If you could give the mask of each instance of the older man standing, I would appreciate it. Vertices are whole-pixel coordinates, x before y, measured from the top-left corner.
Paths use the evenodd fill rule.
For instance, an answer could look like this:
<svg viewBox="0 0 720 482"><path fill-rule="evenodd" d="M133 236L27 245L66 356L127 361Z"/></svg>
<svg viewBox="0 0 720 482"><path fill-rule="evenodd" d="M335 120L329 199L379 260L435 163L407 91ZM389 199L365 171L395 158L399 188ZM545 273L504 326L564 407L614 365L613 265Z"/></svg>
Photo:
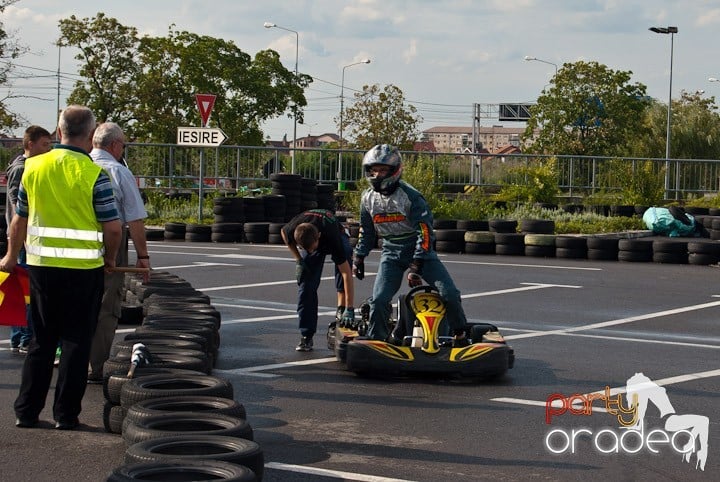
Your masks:
<svg viewBox="0 0 720 482"><path fill-rule="evenodd" d="M50 151L27 160L18 195L18 206L10 227L8 253L0 262L0 270L11 271L16 264L19 251L25 240L30 282L30 304L35 334L24 362L19 394L15 402L16 426L24 428L34 427L44 406L52 377L54 355L59 340L62 348L52 410L56 430L72 430L78 426L82 399L85 393L90 349L102 298L104 270L114 268L122 231L109 177L89 158L96 121L91 109L72 104L61 112L58 128L61 143Z"/></svg>
<svg viewBox="0 0 720 482"><path fill-rule="evenodd" d="M121 222L127 226L136 252L136 268L150 268L144 222L147 215L140 193L132 173L122 161L125 143L125 136L122 130L116 123L107 122L99 125L96 129L92 140L93 148L90 155L94 162L106 172L110 178ZM103 366L109 355L120 315L124 277L123 273L105 273L104 293L97 326L91 349L88 377L88 383L94 384L103 382ZM126 247L127 234L124 229L122 239L116 262L116 266L128 266L128 253ZM148 274L144 274L144 281L148 280Z"/></svg>

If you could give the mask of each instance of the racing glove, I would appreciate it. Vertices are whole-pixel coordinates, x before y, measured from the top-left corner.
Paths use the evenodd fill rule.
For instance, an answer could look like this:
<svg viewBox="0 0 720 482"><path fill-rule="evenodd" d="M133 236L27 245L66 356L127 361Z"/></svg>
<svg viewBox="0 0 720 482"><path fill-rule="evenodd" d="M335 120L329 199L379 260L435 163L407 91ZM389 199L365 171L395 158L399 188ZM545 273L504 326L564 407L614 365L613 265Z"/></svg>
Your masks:
<svg viewBox="0 0 720 482"><path fill-rule="evenodd" d="M358 280L363 280L365 275L364 264L364 257L355 257L353 261L353 270L352 268L353 273Z"/></svg>
<svg viewBox="0 0 720 482"><path fill-rule="evenodd" d="M409 272L407 276L408 286L412 288L413 287L419 286L423 283L421 274L423 265L423 259L415 258L410 264L409 268Z"/></svg>
<svg viewBox="0 0 720 482"><path fill-rule="evenodd" d="M355 320L354 309L353 307L347 307L344 311L341 318L340 325L343 326L349 327L353 325Z"/></svg>
<svg viewBox="0 0 720 482"><path fill-rule="evenodd" d="M300 285L302 282L303 276L307 268L305 261L301 259L301 260L296 261L296 265L295 272L297 284Z"/></svg>

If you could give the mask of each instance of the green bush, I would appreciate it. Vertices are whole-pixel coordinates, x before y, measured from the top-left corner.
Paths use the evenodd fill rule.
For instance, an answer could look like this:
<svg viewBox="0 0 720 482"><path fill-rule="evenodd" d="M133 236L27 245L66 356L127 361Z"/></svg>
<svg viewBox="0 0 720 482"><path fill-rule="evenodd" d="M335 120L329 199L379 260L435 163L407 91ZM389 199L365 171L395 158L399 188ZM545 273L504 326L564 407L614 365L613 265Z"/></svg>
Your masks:
<svg viewBox="0 0 720 482"><path fill-rule="evenodd" d="M508 180L504 181L501 190L496 197L500 200L522 203L554 203L559 192L557 171L555 158L550 158L535 164L510 168L508 172Z"/></svg>

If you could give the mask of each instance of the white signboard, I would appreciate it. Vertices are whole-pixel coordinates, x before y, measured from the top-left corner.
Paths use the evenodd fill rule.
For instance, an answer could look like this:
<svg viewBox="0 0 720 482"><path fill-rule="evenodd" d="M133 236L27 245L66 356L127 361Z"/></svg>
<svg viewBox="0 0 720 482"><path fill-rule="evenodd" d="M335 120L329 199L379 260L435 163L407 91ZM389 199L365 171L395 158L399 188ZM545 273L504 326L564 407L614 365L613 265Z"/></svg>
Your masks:
<svg viewBox="0 0 720 482"><path fill-rule="evenodd" d="M177 136L177 144L181 146L210 147L216 147L221 145L227 138L226 134L221 129L217 128L187 127L178 127Z"/></svg>

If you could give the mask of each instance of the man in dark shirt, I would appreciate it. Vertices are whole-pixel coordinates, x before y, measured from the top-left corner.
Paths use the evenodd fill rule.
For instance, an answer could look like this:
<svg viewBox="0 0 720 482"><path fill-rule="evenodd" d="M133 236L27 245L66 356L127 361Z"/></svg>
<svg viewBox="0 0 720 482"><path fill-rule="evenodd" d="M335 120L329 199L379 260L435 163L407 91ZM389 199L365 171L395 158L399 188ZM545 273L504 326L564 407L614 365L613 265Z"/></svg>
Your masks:
<svg viewBox="0 0 720 482"><path fill-rule="evenodd" d="M326 256L330 255L335 265L335 280L338 297L338 316L342 322L350 324L354 319L354 298L351 266L352 254L348 238L344 233L340 224L330 210L314 209L302 213L296 216L283 227L281 234L284 241L292 253L296 261L296 277L298 285L298 314L301 339L296 351L311 351L313 346L313 337L317 329L318 315L318 290Z"/></svg>

